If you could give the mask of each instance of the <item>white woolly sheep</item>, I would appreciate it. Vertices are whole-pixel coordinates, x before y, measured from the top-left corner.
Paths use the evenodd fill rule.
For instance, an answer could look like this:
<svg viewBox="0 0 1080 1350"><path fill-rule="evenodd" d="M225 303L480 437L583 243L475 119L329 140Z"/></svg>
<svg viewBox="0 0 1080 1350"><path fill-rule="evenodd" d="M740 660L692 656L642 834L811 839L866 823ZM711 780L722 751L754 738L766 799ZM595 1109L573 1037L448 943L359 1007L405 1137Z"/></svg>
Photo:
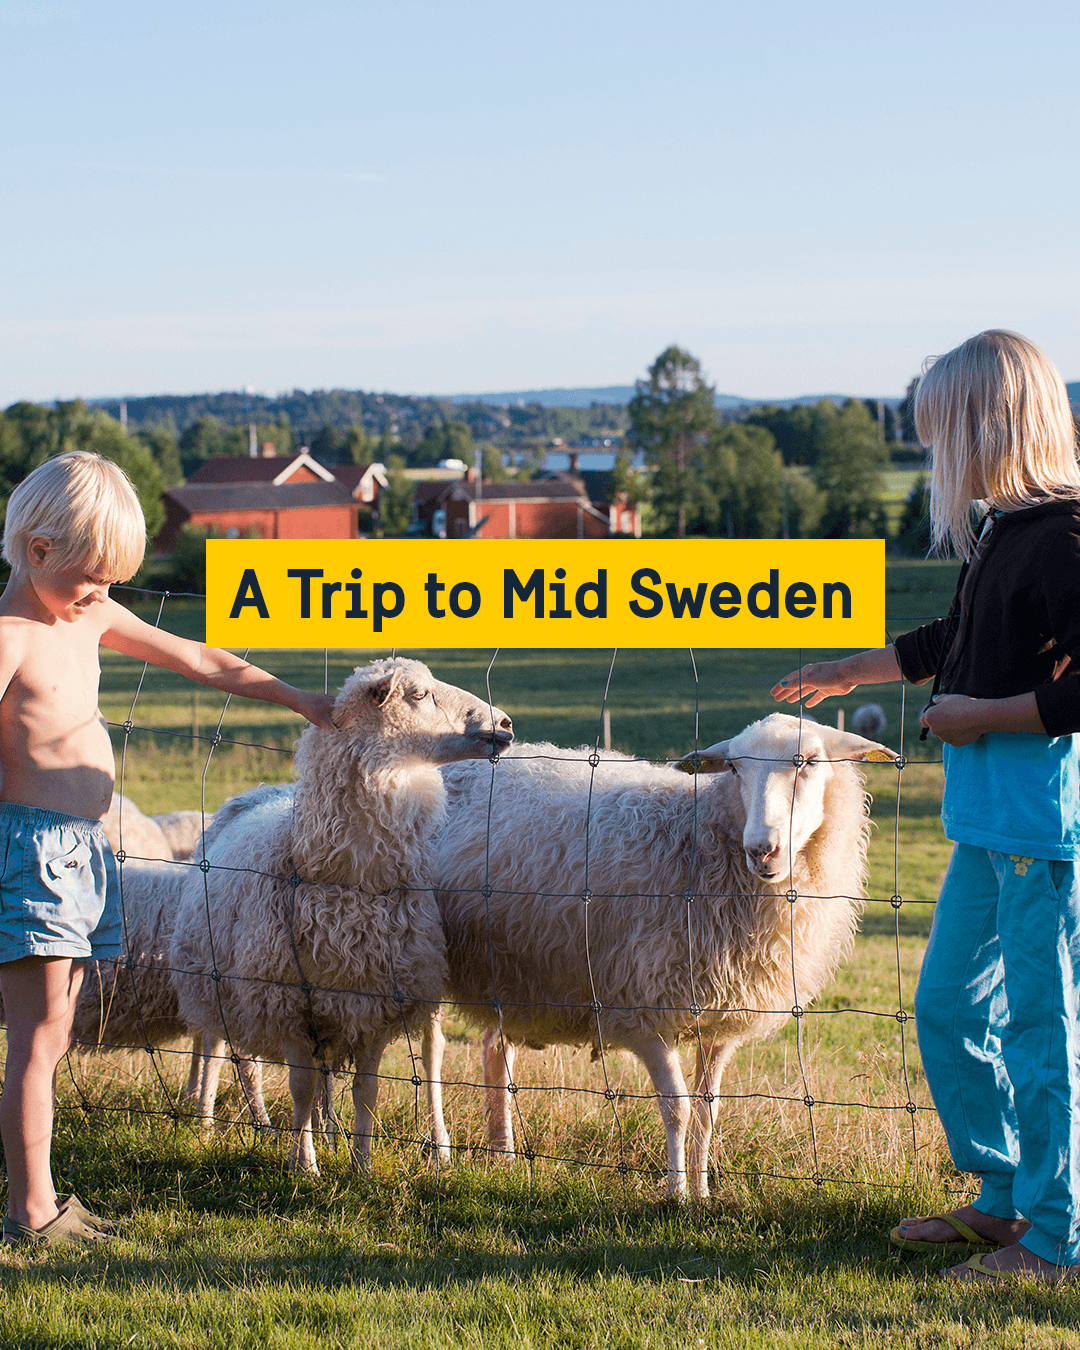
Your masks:
<svg viewBox="0 0 1080 1350"><path fill-rule="evenodd" d="M199 810L180 810L149 817L160 827L175 860L187 860L193 856L197 845L210 820L210 815Z"/></svg>
<svg viewBox="0 0 1080 1350"><path fill-rule="evenodd" d="M885 733L887 725L886 713L879 703L862 704L853 711L851 722L851 730L857 734L871 739L878 738Z"/></svg>
<svg viewBox="0 0 1080 1350"><path fill-rule="evenodd" d="M123 955L117 960L88 961L73 1020L72 1041L78 1049L156 1048L185 1036L189 1031L181 1016L168 962L172 930L184 881L191 868L186 864L159 862L125 862L120 872L123 910ZM270 1125L262 1095L260 1064L245 1058L237 1060L237 1074L254 1121L262 1125ZM202 1067L219 1047L204 1047L197 1033L181 1104L197 1099Z"/></svg>
<svg viewBox="0 0 1080 1350"><path fill-rule="evenodd" d="M125 857L140 860L158 860L171 861L175 858L173 850L159 823L146 815L127 797L114 791L109 809L102 822L106 837L116 853L124 852Z"/></svg>
<svg viewBox="0 0 1080 1350"><path fill-rule="evenodd" d="M740 1043L766 1035L817 995L851 947L863 896L869 823L862 775L851 760L896 758L894 753L859 737L777 712L699 755L701 770L729 769L701 778L608 752L589 763L589 751L567 752L548 745L520 745L492 769L461 764L446 771L451 825L442 836L434 865L450 970L449 994L468 1018L484 1028L489 1144L494 1152L514 1152L509 1092L514 1044L584 1043L633 1051L651 1074L666 1131L669 1195L685 1194L688 1170L694 1195L707 1196L709 1151L721 1074ZM697 1040L697 1081L691 1102L675 1046L680 1035Z"/></svg>
<svg viewBox="0 0 1080 1350"><path fill-rule="evenodd" d="M332 711L337 731L307 727L297 744L294 804L244 812L221 832L206 853L211 870L192 874L185 884L174 930L171 958L182 1018L190 1026L251 1053L287 1061L294 1109L293 1165L316 1172L311 1119L319 1071L350 1061L355 1065L353 1159L361 1167L369 1161L381 1055L391 1038L428 1024L446 987L445 943L433 892L431 834L444 821L446 792L437 765L502 752L512 739L510 719L501 710L435 678L421 662L390 658L357 670L343 686ZM204 1117L214 1110L209 1096L199 1104Z"/></svg>

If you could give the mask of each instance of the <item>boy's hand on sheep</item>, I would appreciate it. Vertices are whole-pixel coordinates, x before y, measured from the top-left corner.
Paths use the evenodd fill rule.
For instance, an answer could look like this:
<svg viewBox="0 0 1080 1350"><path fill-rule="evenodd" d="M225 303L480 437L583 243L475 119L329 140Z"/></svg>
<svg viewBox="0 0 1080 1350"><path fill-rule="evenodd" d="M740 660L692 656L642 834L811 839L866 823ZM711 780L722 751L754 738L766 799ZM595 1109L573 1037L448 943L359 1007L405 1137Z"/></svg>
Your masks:
<svg viewBox="0 0 1080 1350"><path fill-rule="evenodd" d="M337 730L331 715L336 699L336 695L325 693L299 690L294 709L315 726L328 730Z"/></svg>

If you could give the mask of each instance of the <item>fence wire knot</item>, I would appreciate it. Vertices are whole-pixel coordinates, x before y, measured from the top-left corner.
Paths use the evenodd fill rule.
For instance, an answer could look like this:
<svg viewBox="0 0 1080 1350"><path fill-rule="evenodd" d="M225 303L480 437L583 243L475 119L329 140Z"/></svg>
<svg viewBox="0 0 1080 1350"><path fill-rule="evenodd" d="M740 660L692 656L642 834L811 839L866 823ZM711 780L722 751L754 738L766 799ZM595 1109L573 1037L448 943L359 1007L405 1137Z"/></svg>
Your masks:
<svg viewBox="0 0 1080 1350"><path fill-rule="evenodd" d="M231 1063L235 1066L239 1066L241 1062L240 1056L234 1051L230 1057Z"/></svg>
<svg viewBox="0 0 1080 1350"><path fill-rule="evenodd" d="M690 1011L694 1017L700 1016L703 1010L701 1005L695 1002L694 1004L690 1005Z"/></svg>
<svg viewBox="0 0 1080 1350"><path fill-rule="evenodd" d="M587 905L593 897L593 892L587 888L581 892L581 901Z"/></svg>
<svg viewBox="0 0 1080 1350"><path fill-rule="evenodd" d="M908 761L907 757L900 755L895 762L896 768L901 772L907 765Z"/></svg>
<svg viewBox="0 0 1080 1350"><path fill-rule="evenodd" d="M411 1079L411 1083L416 1088L423 1086L423 1079L418 1075L414 1073Z"/></svg>
<svg viewBox="0 0 1080 1350"><path fill-rule="evenodd" d="M307 995L310 994L312 987L309 981L306 978L301 981L299 986L300 990Z"/></svg>
<svg viewBox="0 0 1080 1350"><path fill-rule="evenodd" d="M294 891L298 886L301 880L298 873L294 867L294 869L288 879L288 883Z"/></svg>
<svg viewBox="0 0 1080 1350"><path fill-rule="evenodd" d="M134 728L133 720L129 719L122 722L122 727L126 736L130 735L130 734Z"/></svg>
<svg viewBox="0 0 1080 1350"><path fill-rule="evenodd" d="M211 865L208 860L204 858L199 862L199 868L205 875L210 871Z"/></svg>
<svg viewBox="0 0 1080 1350"><path fill-rule="evenodd" d="M124 964L126 970L132 971L136 968L136 964L133 958L130 955L126 960Z"/></svg>
<svg viewBox="0 0 1080 1350"><path fill-rule="evenodd" d="M803 1103L808 1109L814 1107L816 1103L814 1098L809 1093L803 1097Z"/></svg>
<svg viewBox="0 0 1080 1350"><path fill-rule="evenodd" d="M216 982L220 982L222 976L219 971L215 969L211 973L211 978Z"/></svg>
<svg viewBox="0 0 1080 1350"><path fill-rule="evenodd" d="M814 1173L812 1180L815 1187L819 1188L823 1186L825 1178L819 1173Z"/></svg>
<svg viewBox="0 0 1080 1350"><path fill-rule="evenodd" d="M902 896L898 894L893 894L891 898L891 903L893 908L898 910L904 902Z"/></svg>
<svg viewBox="0 0 1080 1350"><path fill-rule="evenodd" d="M800 1005L796 1004L791 1008L792 1016L797 1019L800 1018L804 1015L804 1010Z"/></svg>
<svg viewBox="0 0 1080 1350"><path fill-rule="evenodd" d="M600 765L600 756L595 749L589 756L587 761L591 768L595 769Z"/></svg>
<svg viewBox="0 0 1080 1350"><path fill-rule="evenodd" d="M901 1009L896 1012L895 1017L898 1022L902 1025L906 1023L909 1019L909 1015L905 1010Z"/></svg>
<svg viewBox="0 0 1080 1350"><path fill-rule="evenodd" d="M484 899L488 900L492 897L493 889L489 884L486 883L481 889L481 894Z"/></svg>
<svg viewBox="0 0 1080 1350"><path fill-rule="evenodd" d="M695 900L695 893L692 888L687 887L683 894L684 902L689 905Z"/></svg>
<svg viewBox="0 0 1080 1350"><path fill-rule="evenodd" d="M609 1101L613 1101L616 1099L617 1093L609 1087L604 1092L605 1099Z"/></svg>
<svg viewBox="0 0 1080 1350"><path fill-rule="evenodd" d="M405 1001L405 996L401 990L396 987L392 995L393 1001L400 1007Z"/></svg>
<svg viewBox="0 0 1080 1350"><path fill-rule="evenodd" d="M536 1152L529 1146L522 1151L522 1156L530 1163L536 1160Z"/></svg>
<svg viewBox="0 0 1080 1350"><path fill-rule="evenodd" d="M603 1005L597 1000L593 1000L589 1007L594 1014L599 1014L602 1010Z"/></svg>
<svg viewBox="0 0 1080 1350"><path fill-rule="evenodd" d="M515 1081L510 1081L507 1086L507 1091L512 1095L516 1095L519 1090L519 1086Z"/></svg>
<svg viewBox="0 0 1080 1350"><path fill-rule="evenodd" d="M625 1160L620 1160L615 1169L619 1176L624 1178L629 1175L630 1168Z"/></svg>
<svg viewBox="0 0 1080 1350"><path fill-rule="evenodd" d="M211 744L213 748L220 744L222 737L220 733L216 732L211 739Z"/></svg>
<svg viewBox="0 0 1080 1350"><path fill-rule="evenodd" d="M796 753L792 758L793 765L797 770L805 766L806 762L806 759L804 755L800 753Z"/></svg>
<svg viewBox="0 0 1080 1350"><path fill-rule="evenodd" d="M794 905L797 901L799 897L799 892L795 889L790 889L785 894L785 898L790 904Z"/></svg>
<svg viewBox="0 0 1080 1350"><path fill-rule="evenodd" d="M917 1104L912 1101L908 1101L905 1108L911 1116L915 1115L918 1109Z"/></svg>

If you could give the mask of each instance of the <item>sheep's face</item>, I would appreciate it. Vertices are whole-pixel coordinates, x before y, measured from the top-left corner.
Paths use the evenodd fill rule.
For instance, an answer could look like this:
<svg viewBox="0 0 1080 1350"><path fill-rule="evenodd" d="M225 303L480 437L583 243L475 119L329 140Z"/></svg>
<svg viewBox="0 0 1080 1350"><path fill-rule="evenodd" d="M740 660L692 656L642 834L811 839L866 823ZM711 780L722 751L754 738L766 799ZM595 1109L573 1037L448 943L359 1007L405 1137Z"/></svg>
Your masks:
<svg viewBox="0 0 1080 1350"><path fill-rule="evenodd" d="M504 711L453 685L437 680L422 662L395 657L356 670L342 688L334 705L333 720L341 732L385 748L386 756L397 763L422 762L437 765L467 759L490 757L506 749L513 740L512 721Z"/></svg>
<svg viewBox="0 0 1080 1350"><path fill-rule="evenodd" d="M718 743L681 762L691 771L729 771L737 775L746 818L742 841L748 866L755 875L767 882L781 881L790 874L794 861L823 821L827 788L840 760L895 760L895 753L878 743L822 725L777 713L749 726L729 741Z"/></svg>

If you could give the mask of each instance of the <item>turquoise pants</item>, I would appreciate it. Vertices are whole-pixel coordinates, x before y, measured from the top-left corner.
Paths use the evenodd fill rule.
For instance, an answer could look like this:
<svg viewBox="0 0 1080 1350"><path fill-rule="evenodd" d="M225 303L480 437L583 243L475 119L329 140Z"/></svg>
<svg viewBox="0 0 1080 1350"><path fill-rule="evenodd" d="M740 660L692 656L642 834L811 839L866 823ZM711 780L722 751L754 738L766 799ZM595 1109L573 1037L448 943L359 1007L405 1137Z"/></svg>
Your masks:
<svg viewBox="0 0 1080 1350"><path fill-rule="evenodd" d="M938 901L915 1000L918 1039L927 1080L957 1168L980 1176L981 1190L975 1208L1000 1217L1025 1217L1032 1225L1022 1243L1041 1258L1060 1264L1080 1263L1080 870L1075 862L1013 856L962 843L956 844Z"/></svg>

